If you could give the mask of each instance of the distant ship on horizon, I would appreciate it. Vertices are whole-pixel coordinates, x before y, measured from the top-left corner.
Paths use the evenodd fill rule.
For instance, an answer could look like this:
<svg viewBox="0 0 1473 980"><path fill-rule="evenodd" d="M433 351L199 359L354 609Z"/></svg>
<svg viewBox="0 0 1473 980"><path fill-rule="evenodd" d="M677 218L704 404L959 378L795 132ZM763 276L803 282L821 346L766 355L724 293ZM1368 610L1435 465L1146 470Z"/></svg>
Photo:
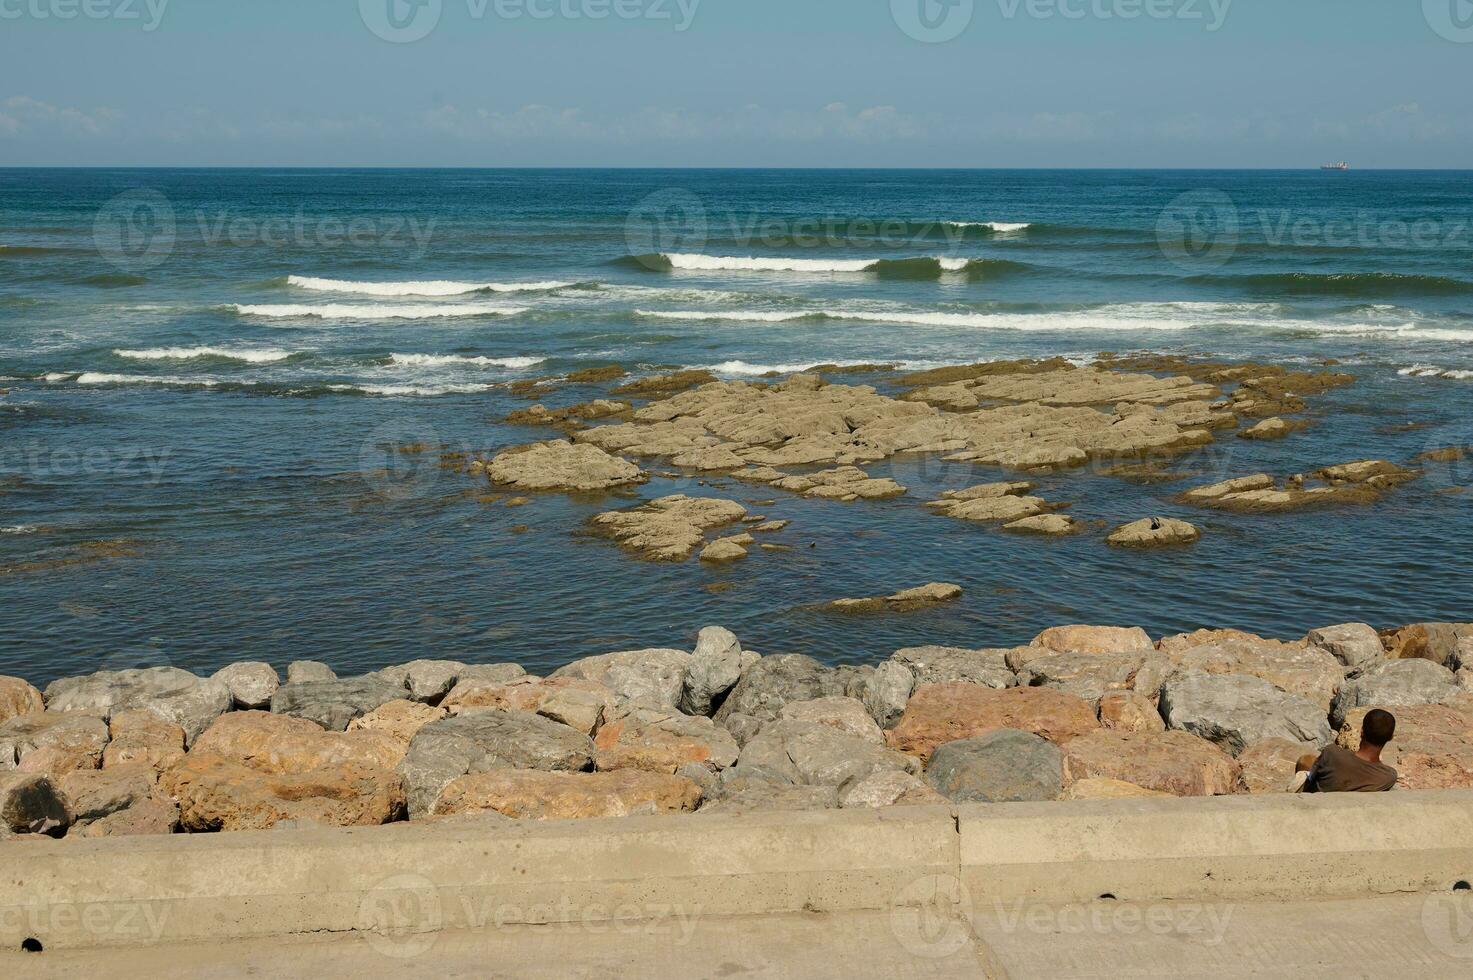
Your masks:
<svg viewBox="0 0 1473 980"><path fill-rule="evenodd" d="M1321 165L1320 170L1341 171L1348 171L1350 167L1347 161L1338 162Z"/></svg>

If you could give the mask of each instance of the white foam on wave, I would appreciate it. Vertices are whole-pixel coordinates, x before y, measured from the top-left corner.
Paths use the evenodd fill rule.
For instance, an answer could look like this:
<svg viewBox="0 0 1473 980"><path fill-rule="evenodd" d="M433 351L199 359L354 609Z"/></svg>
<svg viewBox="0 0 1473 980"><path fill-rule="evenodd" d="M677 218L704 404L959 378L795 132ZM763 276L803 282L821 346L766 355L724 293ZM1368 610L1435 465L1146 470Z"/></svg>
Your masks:
<svg viewBox="0 0 1473 980"><path fill-rule="evenodd" d="M345 304L308 305L292 304L266 305L251 305L235 304L233 310L240 315L273 319L294 319L307 318L373 320L453 318L518 315L528 311L529 307L507 307L482 304L444 305L367 305Z"/></svg>
<svg viewBox="0 0 1473 980"><path fill-rule="evenodd" d="M664 256L674 269L694 271L744 271L822 273L856 273L871 270L881 260L855 260L733 257L672 253Z"/></svg>
<svg viewBox="0 0 1473 980"><path fill-rule="evenodd" d="M1398 374L1405 377L1449 379L1454 380L1473 380L1473 370L1444 368L1436 365L1426 364L1417 364L1397 370Z"/></svg>
<svg viewBox="0 0 1473 980"><path fill-rule="evenodd" d="M809 312L799 311L772 312L760 311L659 311L635 310L637 316L664 319L751 322L786 322L803 319L815 314Z"/></svg>
<svg viewBox="0 0 1473 980"><path fill-rule="evenodd" d="M74 375L70 373L58 372L49 372L41 376L41 380L52 383L70 380Z"/></svg>
<svg viewBox="0 0 1473 980"><path fill-rule="evenodd" d="M128 375L97 372L83 372L75 377L76 384L91 385L130 385L134 384L149 385L204 387L212 387L220 383L214 379L159 376Z"/></svg>
<svg viewBox="0 0 1473 980"><path fill-rule="evenodd" d="M488 386L483 384L444 384L436 385L405 383L383 384L346 383L326 386L328 390L345 393L354 392L372 396L387 397L433 397L454 394L480 393L488 390Z"/></svg>
<svg viewBox="0 0 1473 980"><path fill-rule="evenodd" d="M963 228L980 227L999 233L1013 233L1025 230L1031 227L1031 223L951 221L943 223L950 227Z"/></svg>
<svg viewBox="0 0 1473 980"><path fill-rule="evenodd" d="M398 365L424 367L453 366L495 367L515 370L529 368L545 362L546 358L524 357L495 358L482 356L453 355L411 354L394 353L390 355L390 362Z"/></svg>
<svg viewBox="0 0 1473 980"><path fill-rule="evenodd" d="M117 349L113 353L117 356L130 359L145 360L186 360L204 358L215 358L240 361L248 363L272 363L290 358L294 352L275 349L246 350L209 347L180 348L176 347L134 350Z"/></svg>
<svg viewBox="0 0 1473 980"><path fill-rule="evenodd" d="M313 291L336 292L388 297L405 296L449 296L480 292L506 293L548 291L569 287L574 283L558 281L507 283L479 283L443 280L399 282L348 281L291 275L288 279L288 285Z"/></svg>
<svg viewBox="0 0 1473 980"><path fill-rule="evenodd" d="M23 524L19 525L0 527L0 534L21 535L27 535L36 533L38 529L35 525L29 525Z"/></svg>
<svg viewBox="0 0 1473 980"><path fill-rule="evenodd" d="M800 373L822 365L831 365L839 367L848 367L872 364L892 364L899 368L914 369L916 362L889 360L837 360L811 361L794 364L769 364L753 363L741 360L732 360L698 369L708 370L718 375L737 376L758 376L770 374L789 374Z"/></svg>

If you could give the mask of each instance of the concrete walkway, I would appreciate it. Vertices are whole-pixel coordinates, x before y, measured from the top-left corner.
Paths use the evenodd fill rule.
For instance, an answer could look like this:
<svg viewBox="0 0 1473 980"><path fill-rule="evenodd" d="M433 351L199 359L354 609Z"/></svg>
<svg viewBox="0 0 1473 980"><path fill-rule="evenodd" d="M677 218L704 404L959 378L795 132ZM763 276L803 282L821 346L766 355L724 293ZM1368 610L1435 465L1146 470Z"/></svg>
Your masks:
<svg viewBox="0 0 1473 980"><path fill-rule="evenodd" d="M336 934L236 942L68 952L0 953L0 976L22 978L105 976L111 980L238 977L407 978L661 978L1010 978L1014 980L1087 978L1198 978L1245 977L1445 979L1473 975L1473 892L1286 903L1224 902L1095 903L1071 906L1002 905L972 909L970 916L940 915L914 910L653 920L644 922L505 927L394 937Z"/></svg>

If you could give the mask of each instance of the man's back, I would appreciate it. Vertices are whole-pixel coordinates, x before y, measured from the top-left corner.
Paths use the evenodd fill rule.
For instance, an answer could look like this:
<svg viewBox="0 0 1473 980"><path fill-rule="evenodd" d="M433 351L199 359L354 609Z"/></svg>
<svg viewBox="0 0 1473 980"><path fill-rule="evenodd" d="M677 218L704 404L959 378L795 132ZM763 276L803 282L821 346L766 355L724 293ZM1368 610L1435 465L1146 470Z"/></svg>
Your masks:
<svg viewBox="0 0 1473 980"><path fill-rule="evenodd" d="M1333 744L1325 749L1312 769L1306 792L1384 792L1392 790L1396 784L1398 775L1395 769L1381 763L1367 762L1349 750Z"/></svg>

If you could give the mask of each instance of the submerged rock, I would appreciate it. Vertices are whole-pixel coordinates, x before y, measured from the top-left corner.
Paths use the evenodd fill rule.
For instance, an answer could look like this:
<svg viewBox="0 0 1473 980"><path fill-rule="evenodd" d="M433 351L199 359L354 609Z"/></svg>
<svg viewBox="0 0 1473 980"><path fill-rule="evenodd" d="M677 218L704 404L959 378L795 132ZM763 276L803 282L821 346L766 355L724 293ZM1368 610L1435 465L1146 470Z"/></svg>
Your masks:
<svg viewBox="0 0 1473 980"><path fill-rule="evenodd" d="M710 498L691 498L680 494L658 499L630 510L605 512L595 516L592 522L595 529L609 536L647 560L662 561L684 561L701 543L707 530L737 522L747 515L745 507L733 501Z"/></svg>
<svg viewBox="0 0 1473 980"><path fill-rule="evenodd" d="M841 599L830 602L827 607L830 611L851 613L885 611L907 611L958 599L963 593L962 586L946 583L931 583L926 585L901 591L888 596L857 599Z"/></svg>
<svg viewBox="0 0 1473 980"><path fill-rule="evenodd" d="M523 490L596 491L643 482L648 476L637 466L591 445L554 440L502 452L487 465L486 472L492 483Z"/></svg>
<svg viewBox="0 0 1473 980"><path fill-rule="evenodd" d="M1177 519L1156 517L1144 519L1119 527L1108 536L1107 543L1115 546L1140 548L1165 547L1195 543L1201 536L1200 530L1191 524Z"/></svg>
<svg viewBox="0 0 1473 980"><path fill-rule="evenodd" d="M1379 500L1390 490L1418 477L1420 473L1383 461L1363 461L1324 468L1311 475L1316 484L1308 484L1306 478L1294 477L1281 488L1270 474L1261 474L1227 481L1187 491L1181 498L1187 504L1241 513L1283 513L1315 506L1343 504L1369 504Z"/></svg>

